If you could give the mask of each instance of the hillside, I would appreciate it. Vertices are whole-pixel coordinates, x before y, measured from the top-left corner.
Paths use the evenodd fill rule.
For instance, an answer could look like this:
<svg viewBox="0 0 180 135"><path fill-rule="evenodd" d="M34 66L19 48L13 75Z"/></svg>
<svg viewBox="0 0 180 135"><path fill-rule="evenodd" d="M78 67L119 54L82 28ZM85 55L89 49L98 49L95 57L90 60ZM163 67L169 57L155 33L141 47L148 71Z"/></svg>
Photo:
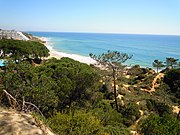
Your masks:
<svg viewBox="0 0 180 135"><path fill-rule="evenodd" d="M5 65L1 67L0 78L0 100L1 106L8 108L13 108L14 110L1 109L0 114L1 134L11 134L11 132L16 132L13 134L44 134L44 128L46 127L41 124L40 120L53 130L56 134L63 135L115 135L145 134L149 135L154 134L168 135L180 133L179 109L180 99L180 68L175 68L175 63L167 65L167 68L160 73L156 73L152 68L143 68L138 65L133 66L129 68L122 64L131 57L126 54L115 51L109 51L99 56L93 55L89 55L98 62L100 66L104 66L104 69L96 67L96 65L89 65L67 58L56 59L54 58L44 60L37 66L30 60L39 59L48 56L48 50L43 45L36 42L31 42L8 40L1 40L0 44L3 52L2 58L8 58ZM36 111L35 119L28 113ZM40 125L41 129L37 127Z"/></svg>

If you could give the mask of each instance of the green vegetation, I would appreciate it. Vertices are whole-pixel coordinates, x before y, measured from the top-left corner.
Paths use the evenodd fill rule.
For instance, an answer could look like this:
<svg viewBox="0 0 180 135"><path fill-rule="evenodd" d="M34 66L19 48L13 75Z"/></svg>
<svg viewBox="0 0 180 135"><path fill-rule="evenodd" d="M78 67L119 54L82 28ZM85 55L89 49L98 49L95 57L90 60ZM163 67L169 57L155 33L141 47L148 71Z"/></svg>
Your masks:
<svg viewBox="0 0 180 135"><path fill-rule="evenodd" d="M67 58L62 58L61 60L51 59L43 63L43 65L36 67L33 66L27 62L20 62L17 64L13 63L9 63L6 67L5 72L1 73L3 81L2 80L3 89L6 89L9 93L15 97L20 101L25 100L34 104L40 109L47 119L45 120L50 127L55 131L60 134L77 134L81 133L88 134L100 134L112 132L119 132L123 133L124 132L128 134L129 132L121 119L122 119L121 115L117 112L111 107L110 103L107 103L108 108L106 114L102 109L96 110L101 106L103 106L99 104L103 101L101 96L103 93L99 92L99 77L96 71L88 65L80 63L71 59ZM103 119L109 115L113 116L107 120ZM2 99L7 105L7 98ZM71 123L64 124L67 119ZM121 121L121 123L115 123L115 121ZM97 114L100 110L101 114ZM108 123L111 121L113 123ZM112 115L109 113L112 112ZM119 129L123 129L122 131Z"/></svg>
<svg viewBox="0 0 180 135"><path fill-rule="evenodd" d="M166 62L165 62L167 67L172 69L176 67L177 65L178 67L178 59L173 58L169 57L167 59L166 57Z"/></svg>
<svg viewBox="0 0 180 135"><path fill-rule="evenodd" d="M25 111L33 111L38 109L43 115L42 119L55 133L62 135L70 134L71 135L90 135L94 134L101 135L129 135L131 130L137 131L141 134L154 135L165 135L178 134L180 131L179 112L175 113L172 112L172 106L178 106L180 103L179 96L180 98L180 68L173 69L171 68L163 72L164 77L157 79L155 83L155 91L149 92L152 87L152 83L158 74L156 74L151 68L141 68L140 66L136 65L129 69L121 64L131 57L126 54L115 52L110 52L103 54L98 57L92 54L91 57L98 61L101 65L106 65L108 70L101 70L93 66L90 66L73 60L68 58L63 58L59 60L54 58L43 61L40 66L33 66L29 60L30 59L39 59L48 55L48 51L43 51L42 47L32 47L41 45L35 42L30 42L9 40L0 40L1 49L3 53L2 58L6 58L7 62L4 67L1 67L0 78L0 100L1 104L7 107L12 107L18 110ZM31 51L28 47L28 45L35 49Z"/></svg>
<svg viewBox="0 0 180 135"><path fill-rule="evenodd" d="M122 114L124 118L124 124L128 126L131 126L140 116L140 114L139 109L140 109L138 105L133 103L130 103L126 105L121 111Z"/></svg>
<svg viewBox="0 0 180 135"><path fill-rule="evenodd" d="M141 132L146 135L179 135L180 131L180 121L174 118L173 116L166 114L167 115L160 116L156 115L152 115L148 116L148 118L144 121L143 122L141 126Z"/></svg>
<svg viewBox="0 0 180 135"><path fill-rule="evenodd" d="M172 112L171 108L167 105L165 103L159 102L155 100L151 99L147 99L146 102L147 107L149 111L153 111L159 115L162 116L164 114L171 114Z"/></svg>
<svg viewBox="0 0 180 135"><path fill-rule="evenodd" d="M26 100L35 104L41 109L44 113L50 110L57 109L59 112L66 108L72 109L71 108L72 105L78 103L74 103L77 99L79 104L84 104L83 99L88 97L88 93L85 93L89 87L92 86L95 81L97 81L97 75L95 71L87 65L83 64L67 58L62 58L61 60L57 60L53 59L48 61L42 66L34 67L30 64L26 62L22 62L16 65L12 63L7 65L6 74L5 72L3 81L6 90L8 90L10 94L14 95L18 99L22 100L22 96Z"/></svg>
<svg viewBox="0 0 180 135"><path fill-rule="evenodd" d="M164 78L164 82L170 87L170 93L173 94L178 98L180 98L180 69L174 69L169 71L168 71L165 76Z"/></svg>
<svg viewBox="0 0 180 135"><path fill-rule="evenodd" d="M2 52L1 58L5 59L9 58L17 62L18 62L29 59L41 59L43 57L47 57L49 54L49 50L42 44L38 42L32 41L26 41L7 39L2 39L1 41L0 39L0 44L1 54Z"/></svg>
<svg viewBox="0 0 180 135"><path fill-rule="evenodd" d="M171 58L172 57L167 57L165 62L164 63L163 65L163 61L160 61L156 59L157 60L154 60L153 64L152 62L153 68L154 66L157 70L157 74L159 70L159 69L163 69L161 68L166 67L165 71L166 70L170 69L169 70L176 68L179 68L180 66L180 64L179 59Z"/></svg>
<svg viewBox="0 0 180 135"><path fill-rule="evenodd" d="M158 60L154 60L153 64L154 65L152 66L157 68L157 72L158 74L158 70L162 68L163 66L164 68L164 66L163 62Z"/></svg>
<svg viewBox="0 0 180 135"><path fill-rule="evenodd" d="M74 113L66 114L58 113L50 118L47 119L48 122L47 122L54 131L60 135L66 135L70 134L77 135L84 135L101 134L101 133L103 129L101 122L101 121L94 116L90 113L87 113L82 111L78 111Z"/></svg>
<svg viewBox="0 0 180 135"><path fill-rule="evenodd" d="M114 89L114 97L116 106L116 110L119 111L118 107L117 98L116 99L117 95L116 84L116 79L118 78L118 74L119 72L123 73L123 70L125 66L121 64L125 62L132 57L125 53L121 53L117 51L109 51L106 53L104 53L98 56L95 55L91 53L90 56L92 58L97 61L100 65L102 65L106 68L108 68L108 70L112 70L113 85Z"/></svg>

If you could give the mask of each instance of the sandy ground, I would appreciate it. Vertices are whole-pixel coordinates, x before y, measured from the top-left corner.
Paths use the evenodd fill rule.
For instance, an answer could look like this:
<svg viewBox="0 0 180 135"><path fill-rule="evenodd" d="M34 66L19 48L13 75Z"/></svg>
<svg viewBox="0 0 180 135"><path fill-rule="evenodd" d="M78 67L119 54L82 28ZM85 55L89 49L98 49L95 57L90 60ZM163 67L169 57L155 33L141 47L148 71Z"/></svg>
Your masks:
<svg viewBox="0 0 180 135"><path fill-rule="evenodd" d="M150 90L145 89L141 89L141 90L151 93L156 91L157 87L159 87L159 84L157 84L157 80L163 78L164 77L164 73L158 73L158 75L156 76L152 82L152 86Z"/></svg>
<svg viewBox="0 0 180 135"><path fill-rule="evenodd" d="M24 113L20 113L13 110L9 110L1 108L0 109L0 135L45 135L46 132L46 135L55 135L55 134L51 132L47 127L45 132L44 132L38 127L36 123L34 118L29 114Z"/></svg>

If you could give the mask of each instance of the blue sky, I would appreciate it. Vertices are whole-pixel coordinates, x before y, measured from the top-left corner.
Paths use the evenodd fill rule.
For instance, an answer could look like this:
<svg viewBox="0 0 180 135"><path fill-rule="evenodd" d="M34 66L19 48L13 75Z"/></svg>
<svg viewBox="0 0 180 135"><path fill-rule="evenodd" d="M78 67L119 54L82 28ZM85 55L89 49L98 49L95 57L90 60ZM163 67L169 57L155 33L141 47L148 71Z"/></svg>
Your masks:
<svg viewBox="0 0 180 135"><path fill-rule="evenodd" d="M0 0L0 5L1 9L0 16L0 29L12 29L26 31L46 31L69 32L89 32L112 33L128 33L165 34L169 34L180 35L180 0Z"/></svg>

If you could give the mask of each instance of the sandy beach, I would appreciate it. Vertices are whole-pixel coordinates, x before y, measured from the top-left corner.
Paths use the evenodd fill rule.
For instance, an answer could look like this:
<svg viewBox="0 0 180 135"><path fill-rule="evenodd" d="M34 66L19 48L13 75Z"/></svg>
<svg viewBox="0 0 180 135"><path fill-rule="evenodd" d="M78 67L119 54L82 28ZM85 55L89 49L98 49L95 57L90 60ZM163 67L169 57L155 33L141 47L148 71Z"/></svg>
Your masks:
<svg viewBox="0 0 180 135"><path fill-rule="evenodd" d="M46 42L44 45L49 49L50 56L47 58L54 58L52 57L59 59L61 59L63 57L67 57L73 59L82 63L85 63L89 65L91 64L95 64L96 62L96 61L89 57L79 55L75 54L70 54L62 52L57 51L53 49L53 46L49 39L44 37L38 37L39 39Z"/></svg>

